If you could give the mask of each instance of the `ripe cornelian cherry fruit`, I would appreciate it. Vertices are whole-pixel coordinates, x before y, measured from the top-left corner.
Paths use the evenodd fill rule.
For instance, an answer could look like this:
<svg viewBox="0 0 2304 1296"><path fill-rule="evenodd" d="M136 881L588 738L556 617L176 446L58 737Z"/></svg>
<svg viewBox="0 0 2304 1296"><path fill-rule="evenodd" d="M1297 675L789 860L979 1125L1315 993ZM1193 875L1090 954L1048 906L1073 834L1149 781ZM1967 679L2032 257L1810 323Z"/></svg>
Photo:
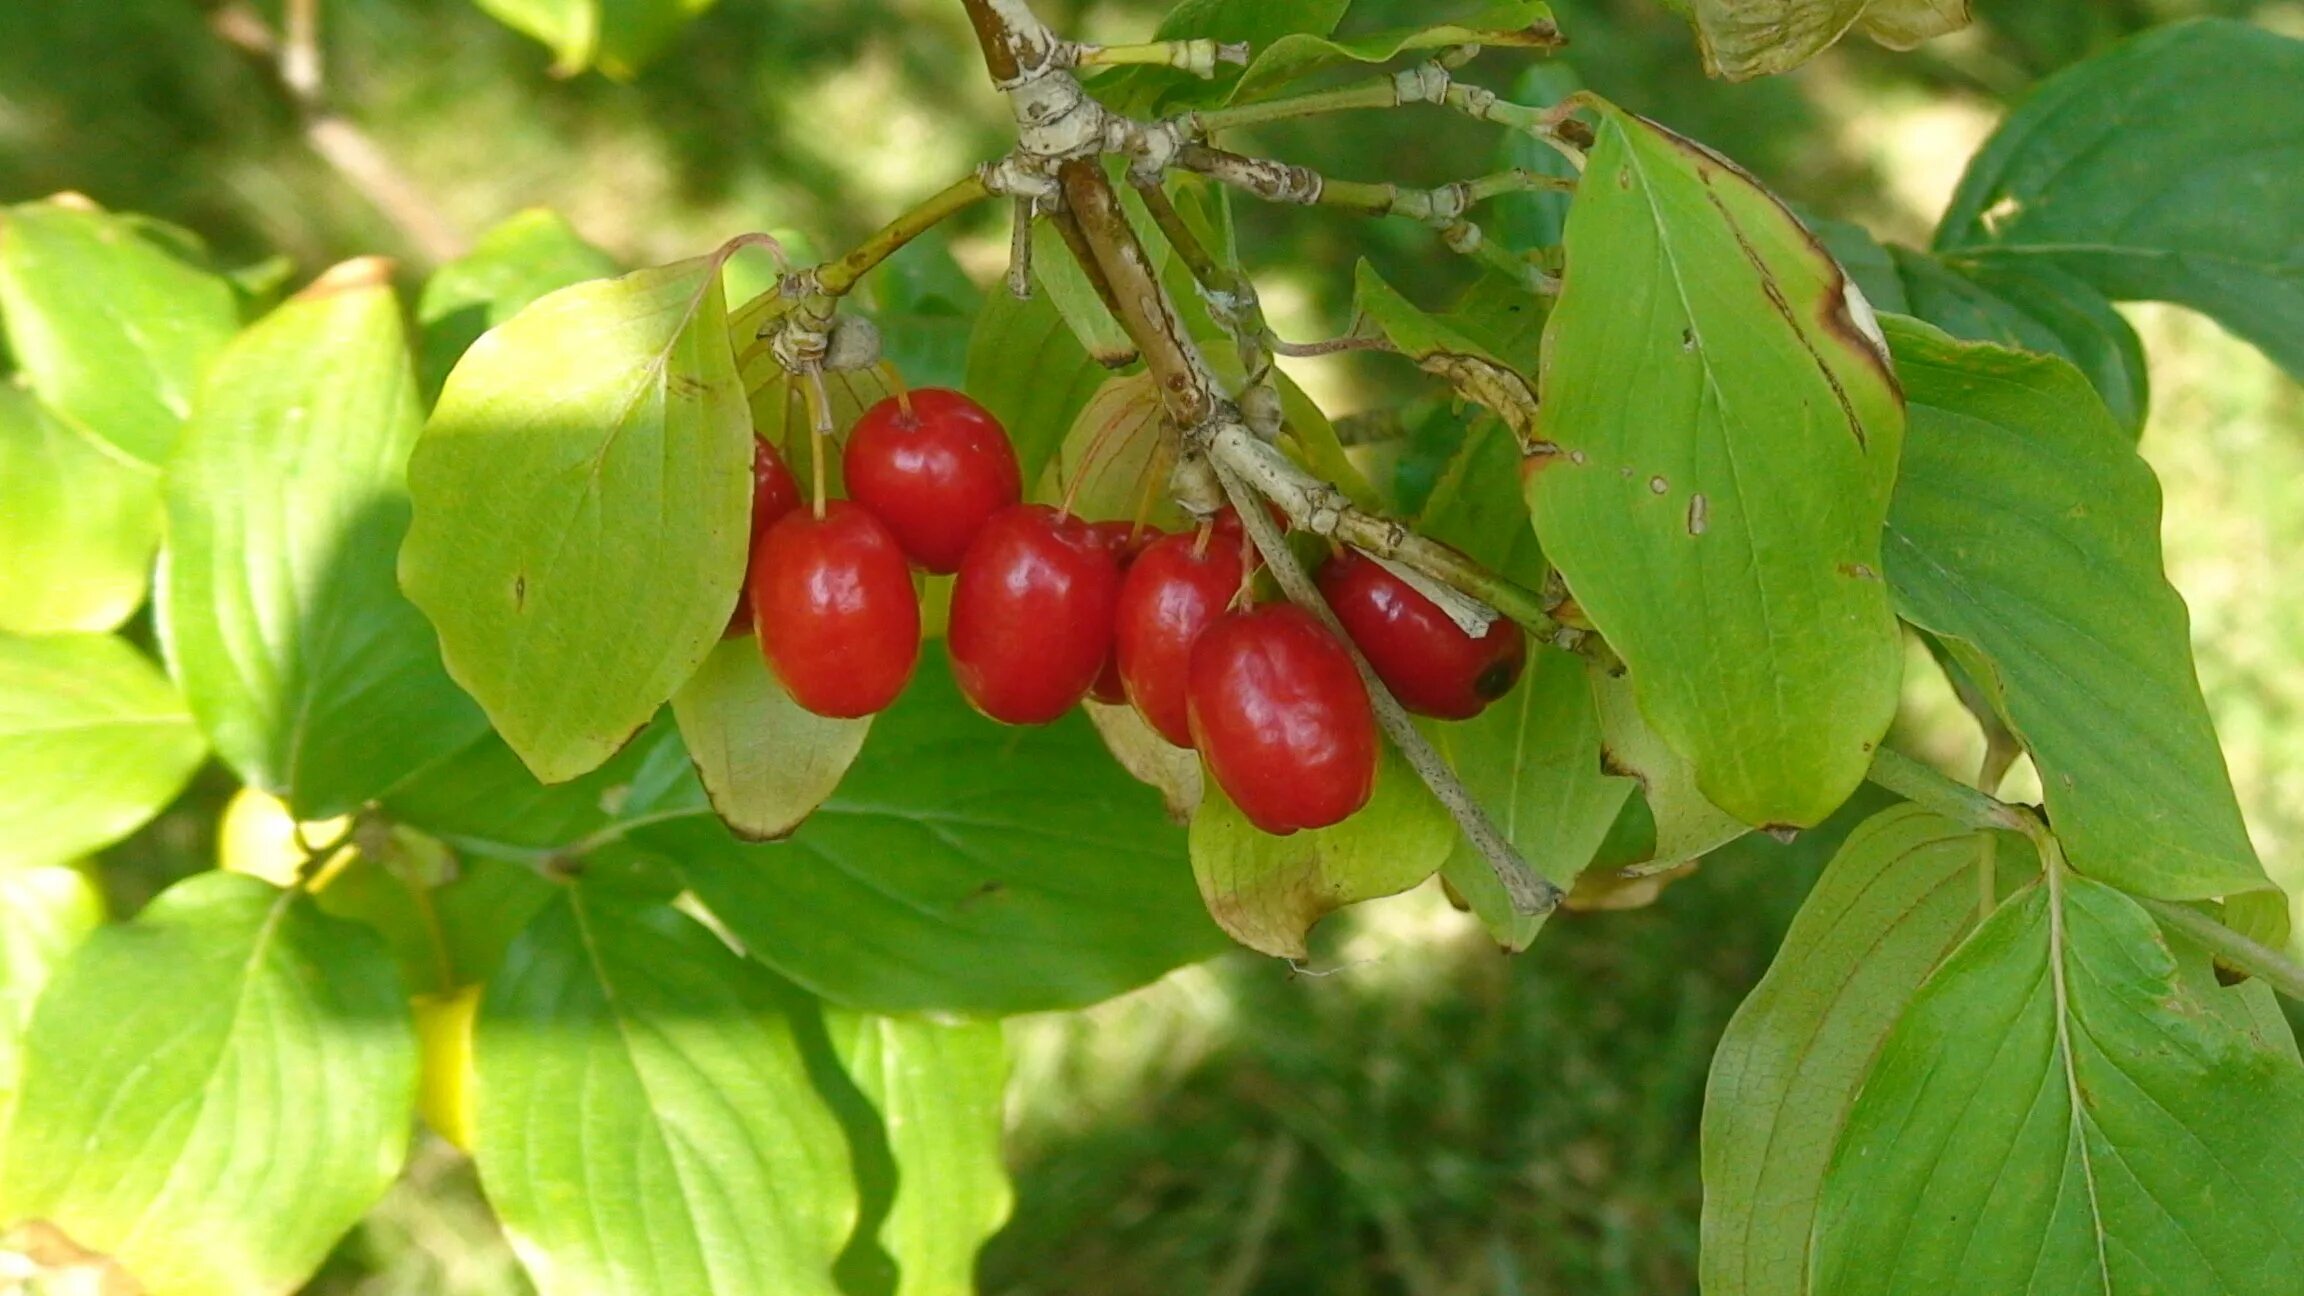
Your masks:
<svg viewBox="0 0 2304 1296"><path fill-rule="evenodd" d="M849 501L829 501L821 518L805 508L788 514L762 536L754 554L749 597L762 651L771 669L799 705L818 715L850 719L882 711L901 693L915 666L920 642L919 607L904 554L885 526L868 509Z"/></svg>
<svg viewBox="0 0 2304 1296"><path fill-rule="evenodd" d="M752 621L749 593L752 583L752 555L756 554L759 538L779 520L799 506L801 499L798 483L778 452L767 440L755 438L752 470L753 488L745 578L724 637L733 637L750 632Z"/></svg>
<svg viewBox="0 0 2304 1296"><path fill-rule="evenodd" d="M1378 736L1371 705L1347 647L1310 613L1292 604L1272 604L1227 614L1203 631L1191 649L1187 693L1190 731L1218 784L1257 829L1277 835L1335 824L1365 805L1372 791L1378 762Z"/></svg>
<svg viewBox="0 0 2304 1296"><path fill-rule="evenodd" d="M1447 613L1405 581L1367 557L1347 547L1322 566L1317 577L1320 590L1377 675L1409 712L1442 719L1470 719L1510 690L1524 669L1527 651L1524 633L1516 624L1499 616L1480 637L1467 634Z"/></svg>
<svg viewBox="0 0 2304 1296"><path fill-rule="evenodd" d="M1090 523L1091 529L1112 551L1120 569L1124 588L1127 574L1137 557L1166 533L1148 525L1116 520ZM1125 701L1125 690L1118 668L1117 647L1109 653L1096 681L1089 689L1088 697L1100 703L1117 704Z"/></svg>
<svg viewBox="0 0 2304 1296"><path fill-rule="evenodd" d="M1006 724L1034 724L1051 722L1080 701L1101 672L1111 646L1120 567L1109 546L1087 523L1042 504L1017 504L995 514L982 528L959 566L952 592L947 638L954 675L964 696L982 713Z"/></svg>
<svg viewBox="0 0 2304 1296"><path fill-rule="evenodd" d="M1228 608L1243 584L1243 552L1238 533L1213 529L1204 542L1195 534L1170 535L1149 546L1133 563L1122 582L1115 618L1115 658L1127 697L1152 728L1173 745L1192 747L1187 704L1187 670L1193 642Z"/></svg>
<svg viewBox="0 0 2304 1296"><path fill-rule="evenodd" d="M988 518L1021 499L1020 471L1014 449L1001 425L988 410L964 394L949 389L925 388L909 391L910 414L893 395L866 410L849 434L841 461L848 495L880 517L912 561L934 574L956 572L967 549Z"/></svg>

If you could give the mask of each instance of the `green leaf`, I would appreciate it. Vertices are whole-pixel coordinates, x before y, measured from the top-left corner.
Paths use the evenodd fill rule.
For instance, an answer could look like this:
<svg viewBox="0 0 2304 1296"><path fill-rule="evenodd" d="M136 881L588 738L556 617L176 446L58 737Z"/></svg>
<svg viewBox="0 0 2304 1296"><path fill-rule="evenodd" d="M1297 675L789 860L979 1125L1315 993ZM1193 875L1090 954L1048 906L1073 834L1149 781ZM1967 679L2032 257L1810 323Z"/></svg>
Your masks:
<svg viewBox="0 0 2304 1296"><path fill-rule="evenodd" d="M1636 784L1603 771L1600 726L1582 660L1571 654L1536 645L1525 676L1512 691L1471 720L1445 726L1445 749L1466 787L1538 873L1567 889L1593 860ZM1526 949L1545 919L1517 914L1483 857L1460 838L1442 867L1443 876L1501 943L1512 950Z"/></svg>
<svg viewBox="0 0 2304 1296"><path fill-rule="evenodd" d="M86 872L70 867L46 866L0 871L0 1111L5 1111L21 1074L20 1039L30 1021L35 1004L53 972L105 919L103 897Z"/></svg>
<svg viewBox="0 0 2304 1296"><path fill-rule="evenodd" d="M1404 891L1427 880L1444 862L1458 839L1454 822L1395 748L1386 742L1373 793L1364 808L1333 826L1275 837L1257 830L1211 778L1189 827L1191 865L1209 914L1238 942L1262 953L1295 960L1310 956L1305 937L1320 918L1347 905Z"/></svg>
<svg viewBox="0 0 2304 1296"><path fill-rule="evenodd" d="M1002 289L987 294L971 334L966 365L966 390L999 418L1017 447L1024 481L1036 480L1042 465L1055 453L1086 403L1111 374L1089 357L1044 292L1020 301Z"/></svg>
<svg viewBox="0 0 2304 1296"><path fill-rule="evenodd" d="M1472 720L1443 726L1441 744L1467 788L1534 867L1565 888L1592 862L1635 784L1603 772L1600 728L1590 685L1580 658L1540 645L1531 645L1526 675L1511 692ZM1474 426L1431 496L1419 528L1525 586L1541 587L1547 569L1519 489L1519 445L1501 423L1491 417ZM1443 877L1503 946L1526 949L1545 920L1517 914L1482 856L1460 839L1442 867Z"/></svg>
<svg viewBox="0 0 2304 1296"><path fill-rule="evenodd" d="M381 802L388 815L466 852L533 863L607 826L634 807L645 771L661 761L687 775L688 760L670 724L647 730L603 766L566 783L542 785L503 741L490 733L386 793Z"/></svg>
<svg viewBox="0 0 2304 1296"><path fill-rule="evenodd" d="M2304 1175L2295 1150L2304 1133L2304 1068L2211 1009L2204 996L2225 992L2188 985L2150 916L2118 890L2050 867L2047 880L2002 907L1936 971L1905 1012L1868 1076L1831 1162L1817 1224L1815 1289L1838 1296L1914 1292L2290 1293L2304 1255Z"/></svg>
<svg viewBox="0 0 2304 1296"><path fill-rule="evenodd" d="M208 871L164 891L134 922L98 931L59 969L39 1004L26 1044L23 1082L0 1162L0 1221L45 1220L88 1249L111 1256L148 1291L219 1296L292 1292L391 1183L407 1151L417 1076L415 1033L391 959L373 935L317 912L309 899L242 874Z"/></svg>
<svg viewBox="0 0 2304 1296"><path fill-rule="evenodd" d="M1517 443L1535 439L1537 423L1536 395L1530 375L1537 371L1540 331L1548 311L1534 295L1491 274L1477 281L1453 311L1443 314L1427 313L1388 285L1365 259L1355 266L1354 321L1373 325L1399 351L1428 372L1447 380L1462 398L1485 407L1505 422Z"/></svg>
<svg viewBox="0 0 2304 1296"><path fill-rule="evenodd" d="M2140 434L2150 398L2141 342L2106 297L2088 284L2050 264L1984 262L1957 270L1928 254L1897 247L1891 254L1905 290L1901 312L1919 316L1963 340L1984 341L2064 358L2081 370L2132 440Z"/></svg>
<svg viewBox="0 0 2304 1296"><path fill-rule="evenodd" d="M1088 275L1050 222L1043 220L1033 228L1032 272L1037 293L1046 295L1085 353L1106 369L1130 364L1137 356L1137 349L1124 328L1105 305Z"/></svg>
<svg viewBox="0 0 2304 1296"><path fill-rule="evenodd" d="M1690 0L1688 8L1709 75L1737 81L1789 71L1826 49L1850 31L1860 32L1889 49L1903 50L1970 24L1969 0L1758 0Z"/></svg>
<svg viewBox="0 0 2304 1296"><path fill-rule="evenodd" d="M567 76L595 67L610 77L627 81L674 40L690 20L712 6L713 0L475 0L479 7L506 25L545 44L555 55L553 74Z"/></svg>
<svg viewBox="0 0 2304 1296"><path fill-rule="evenodd" d="M2204 20L2147 31L2046 80L2015 109L1970 164L1937 231L1936 250L1956 266L2050 265L2083 279L2117 300L2172 300L2208 314L2258 346L2293 375L2304 376L2304 159L2304 43L2243 22Z"/></svg>
<svg viewBox="0 0 2304 1296"><path fill-rule="evenodd" d="M220 756L247 781L282 796L303 820L351 811L419 768L464 746L484 727L479 713L442 671L431 631L394 584L393 556L408 522L403 470L421 421L398 308L380 261L340 265L233 341L212 365L201 387L194 416L169 466L166 493L169 533L159 628L170 666Z"/></svg>
<svg viewBox="0 0 2304 1296"><path fill-rule="evenodd" d="M1033 499L1053 504L1069 499L1072 510L1082 517L1132 519L1148 504L1147 523L1170 531L1182 530L1190 521L1181 508L1159 485L1148 496L1146 482L1164 484L1173 459L1166 436L1169 425L1157 380L1148 371L1109 378L1080 411L1072 427L1027 494Z"/></svg>
<svg viewBox="0 0 2304 1296"><path fill-rule="evenodd" d="M415 994L440 995L487 980L513 938L557 892L538 871L523 865L480 856L456 857L441 843L398 824L386 834L359 834L359 850L347 863L330 869L315 901L325 913L367 925L383 937L396 959L404 984Z"/></svg>
<svg viewBox="0 0 2304 1296"><path fill-rule="evenodd" d="M1988 837L1913 806L1899 804L1868 819L1844 841L1799 912L1765 976L1738 1010L1713 1057L1703 1122L1703 1289L1719 1296L1798 1296L1808 1291L1810 1232L1834 1145L1875 1056L1930 973L1975 925L1984 906L1980 865L1994 852L1995 898L2037 870L2028 848L2014 836Z"/></svg>
<svg viewBox="0 0 2304 1296"><path fill-rule="evenodd" d="M72 422L50 413L32 394L0 380L0 482L6 482L7 506L0 510L0 630L26 634L112 630L144 601L161 529L159 477L146 463L122 455Z"/></svg>
<svg viewBox="0 0 2304 1296"><path fill-rule="evenodd" d="M836 1123L811 1084L772 978L732 953L702 925L667 905L585 885L573 887L542 911L516 941L483 995L474 1041L474 1155L485 1191L543 1296L616 1292L627 1296L836 1292L830 1273L857 1208L848 1152Z"/></svg>
<svg viewBox="0 0 2304 1296"><path fill-rule="evenodd" d="M877 719L861 755L833 796L787 841L747 846L707 816L642 828L633 840L676 861L691 887L757 958L828 1001L880 1012L938 1011L990 1015L1075 1007L1098 1001L1225 948L1191 888L1182 832L1164 814L1159 797L1113 765L1085 718L1072 714L1044 728L1003 728L978 716L962 700L933 644L904 698Z"/></svg>
<svg viewBox="0 0 2304 1296"><path fill-rule="evenodd" d="M234 295L227 281L188 262L139 219L106 213L75 194L0 210L0 317L5 319L9 346L34 391L47 406L127 457L155 467L164 462L191 407L194 390L203 366L239 327Z"/></svg>
<svg viewBox="0 0 2304 1296"><path fill-rule="evenodd" d="M1587 668L1602 734L1604 769L1636 779L1652 830L1641 844L1646 853L1643 858L1614 861L1626 865L1652 862L1661 868L1696 859L1746 834L1750 826L1711 803L1699 787L1693 767L1670 747L1642 717L1631 681L1592 662Z"/></svg>
<svg viewBox="0 0 2304 1296"><path fill-rule="evenodd" d="M1554 49L1563 43L1548 5L1532 0L1497 0L1455 22L1388 30L1343 40L1309 32L1293 32L1256 47L1251 61L1219 101L1246 102L1269 97L1274 91L1315 72L1347 62L1385 64L1403 54L1465 44L1502 48ZM1198 103L1204 96L1193 94L1185 97Z"/></svg>
<svg viewBox="0 0 2304 1296"><path fill-rule="evenodd" d="M824 1023L841 1065L877 1113L885 1130L896 1178L893 1199L875 1234L900 1273L891 1296L958 1296L973 1292L976 1252L1007 1220L1014 1200L1001 1152L1008 1059L999 1022L941 1023L914 1017L887 1017L827 1009Z"/></svg>
<svg viewBox="0 0 2304 1296"><path fill-rule="evenodd" d="M1565 285L1547 326L1538 437L1554 447L1530 478L1527 494L1545 548L1585 611L1627 663L1645 720L1687 761L1710 801L1753 825L1815 825L1858 786L1897 706L1902 644L1880 571L1879 541L1904 429L1898 389L1837 264L1776 199L1722 159L1639 118L1607 108L1567 225Z"/></svg>
<svg viewBox="0 0 2304 1296"><path fill-rule="evenodd" d="M2125 889L2172 899L2208 898L2269 886L2248 838L2192 665L2186 611L2162 572L2158 483L2083 379L2060 360L1954 341L1920 323L1891 318L1887 324L1913 417L1886 546L1887 572L1904 617L1973 651L1975 676L1995 695L2010 726L2034 754L2052 820L2079 870Z"/></svg>
<svg viewBox="0 0 2304 1296"><path fill-rule="evenodd" d="M416 514L401 555L401 584L437 626L448 670L484 707L498 732L545 783L565 781L605 762L703 662L724 631L747 556L752 435L746 398L729 345L717 258L705 257L561 290L536 302L473 346L452 374L409 465Z"/></svg>
<svg viewBox="0 0 2304 1296"><path fill-rule="evenodd" d="M0 867L67 862L120 839L146 822L177 795L204 757L207 748L182 701L159 671L131 646L107 635L63 635L26 638L0 633Z"/></svg>
<svg viewBox="0 0 2304 1296"><path fill-rule="evenodd" d="M563 217L549 209L531 208L515 215L484 234L469 253L439 267L425 284L416 312L419 329L419 374L426 397L435 397L456 362L486 330L501 325L540 297L573 284L617 273L614 259L585 241Z"/></svg>
<svg viewBox="0 0 2304 1296"><path fill-rule="evenodd" d="M1417 529L1472 556L1500 574L1526 586L1541 586L1548 571L1519 484L1521 458L1516 440L1501 423L1491 417L1473 425L1428 498Z"/></svg>
<svg viewBox="0 0 2304 1296"><path fill-rule="evenodd" d="M1081 707L1114 760L1134 778L1160 791L1171 819L1187 825L1204 792L1204 771L1197 752L1168 743L1129 703L1105 704L1090 698Z"/></svg>
<svg viewBox="0 0 2304 1296"><path fill-rule="evenodd" d="M768 670L756 640L749 636L723 642L671 701L682 738L715 810L736 836L755 841L787 836L836 788L865 741L872 719L829 719L801 709Z"/></svg>

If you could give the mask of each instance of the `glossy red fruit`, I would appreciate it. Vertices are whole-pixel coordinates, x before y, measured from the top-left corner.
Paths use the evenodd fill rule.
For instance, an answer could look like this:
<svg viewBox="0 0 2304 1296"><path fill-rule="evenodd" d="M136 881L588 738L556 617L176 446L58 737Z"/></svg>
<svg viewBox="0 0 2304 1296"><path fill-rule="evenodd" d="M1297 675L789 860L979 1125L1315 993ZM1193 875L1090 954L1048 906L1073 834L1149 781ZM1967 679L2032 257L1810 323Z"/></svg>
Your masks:
<svg viewBox="0 0 2304 1296"><path fill-rule="evenodd" d="M801 504L799 485L780 455L769 442L756 438L754 444L753 489L746 574L724 637L733 637L750 632L752 622L749 592L752 582L752 565L750 555L756 551L760 537L778 521Z"/></svg>
<svg viewBox="0 0 2304 1296"><path fill-rule="evenodd" d="M1115 618L1115 658L1128 699L1163 738L1177 746L1192 747L1187 704L1187 673L1192 644L1227 608L1242 585L1242 543L1237 534L1219 530L1210 534L1204 547L1195 534L1168 535L1141 553L1122 582Z"/></svg>
<svg viewBox="0 0 2304 1296"><path fill-rule="evenodd" d="M798 705L819 715L851 719L884 710L901 693L916 663L920 638L919 608L904 554L885 526L867 509L850 501L830 501L821 520L805 508L788 514L764 534L754 551L750 598L763 656Z"/></svg>
<svg viewBox="0 0 2304 1296"><path fill-rule="evenodd" d="M1126 521L1099 521L1090 524L1091 530L1111 550L1120 569L1124 588L1127 574L1137 557L1165 534L1157 528ZM1100 703L1117 704L1126 700L1124 686L1119 670L1116 650L1108 653L1103 667L1087 696Z"/></svg>
<svg viewBox="0 0 2304 1296"><path fill-rule="evenodd" d="M1444 719L1469 719L1510 690L1524 669L1527 651L1525 637L1519 626L1500 616L1479 638L1466 633L1441 608L1384 567L1356 551L1345 549L1326 563L1318 573L1318 584L1338 619L1384 683L1409 712Z"/></svg>
<svg viewBox="0 0 2304 1296"><path fill-rule="evenodd" d="M1202 633L1191 649L1187 689L1190 730L1217 783L1259 830L1278 835L1335 824L1365 805L1372 791L1380 749L1370 701L1346 646L1311 614L1292 604L1271 604L1223 616Z"/></svg>
<svg viewBox="0 0 2304 1296"><path fill-rule="evenodd" d="M1052 721L1081 700L1101 671L1111 646L1120 567L1107 543L1087 523L1041 504L1019 504L996 513L984 526L960 564L952 592L947 638L955 678L964 696L983 714L1007 724L1034 724Z"/></svg>
<svg viewBox="0 0 2304 1296"><path fill-rule="evenodd" d="M1014 449L1001 425L988 410L960 392L936 387L909 391L910 416L893 395L866 410L849 434L841 461L848 495L880 516L911 561L938 575L953 573L987 518L1021 499L1020 471Z"/></svg>

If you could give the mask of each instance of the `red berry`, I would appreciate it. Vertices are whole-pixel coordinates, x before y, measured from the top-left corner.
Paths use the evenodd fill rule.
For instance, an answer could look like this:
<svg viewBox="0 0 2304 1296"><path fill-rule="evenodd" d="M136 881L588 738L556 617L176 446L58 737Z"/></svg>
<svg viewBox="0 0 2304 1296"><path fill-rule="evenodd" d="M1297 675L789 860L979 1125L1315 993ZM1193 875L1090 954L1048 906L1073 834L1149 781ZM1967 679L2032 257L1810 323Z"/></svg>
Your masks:
<svg viewBox="0 0 2304 1296"><path fill-rule="evenodd" d="M1273 604L1225 615L1205 630L1190 650L1188 704L1190 730L1216 781L1256 828L1276 836L1337 823L1364 806L1372 792L1378 761L1378 735L1369 699L1347 648L1315 616L1292 604Z"/></svg>
<svg viewBox="0 0 2304 1296"><path fill-rule="evenodd" d="M1215 530L1201 546L1198 535L1182 534L1159 539L1139 556L1122 583L1115 619L1115 658L1129 700L1161 736L1177 746L1192 747L1187 710L1187 669L1192 645L1206 627L1221 616L1240 590L1243 575L1242 543L1236 534Z"/></svg>
<svg viewBox="0 0 2304 1296"><path fill-rule="evenodd" d="M1151 526L1116 520L1090 523L1091 530L1111 550L1120 569L1124 586L1126 575L1139 555L1166 533ZM1103 668L1088 694L1091 699L1106 704L1117 704L1125 701L1125 690L1118 666L1118 658L1116 650L1108 653Z"/></svg>
<svg viewBox="0 0 2304 1296"><path fill-rule="evenodd" d="M935 574L956 572L970 543L990 516L1021 499L1020 471L1015 452L1003 428L989 411L959 391L927 387L908 393L911 411L908 416L895 396L885 398L864 413L849 434L842 458L847 494L880 516L911 560Z"/></svg>
<svg viewBox="0 0 2304 1296"><path fill-rule="evenodd" d="M1357 551L1345 549L1326 563L1318 574L1319 586L1339 620L1379 677L1409 712L1445 719L1469 719L1509 691L1519 677L1526 661L1526 638L1518 626L1499 616L1478 639L1466 633L1442 609L1402 579Z"/></svg>
<svg viewBox="0 0 2304 1296"><path fill-rule="evenodd" d="M947 637L955 677L964 696L982 713L1007 724L1032 724L1052 721L1081 700L1101 671L1111 646L1120 568L1111 551L1087 523L1040 504L1018 504L998 512L984 526L962 561L953 587Z"/></svg>
<svg viewBox="0 0 2304 1296"><path fill-rule="evenodd" d="M848 501L830 501L820 519L808 510L795 510L767 530L755 550L749 595L762 651L771 669L800 706L819 715L851 719L884 710L903 690L916 662L920 637L919 608L904 555L891 533L868 509Z"/></svg>
<svg viewBox="0 0 2304 1296"><path fill-rule="evenodd" d="M748 592L752 583L752 555L756 550L760 537L779 520L799 506L801 499L798 483L773 446L764 439L754 438L753 483L746 574L724 637L733 637L749 632L753 623Z"/></svg>

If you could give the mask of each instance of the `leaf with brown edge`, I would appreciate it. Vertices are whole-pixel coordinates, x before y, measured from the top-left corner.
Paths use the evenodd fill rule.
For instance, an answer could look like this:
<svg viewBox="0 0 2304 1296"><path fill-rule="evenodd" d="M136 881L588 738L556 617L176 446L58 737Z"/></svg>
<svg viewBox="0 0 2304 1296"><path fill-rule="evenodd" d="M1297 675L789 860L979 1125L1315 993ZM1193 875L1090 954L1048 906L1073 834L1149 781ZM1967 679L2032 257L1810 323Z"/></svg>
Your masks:
<svg viewBox="0 0 2304 1296"><path fill-rule="evenodd" d="M1585 612L1627 664L1641 719L1690 767L1704 798L1750 825L1809 826L1821 821L1857 787L1897 707L1902 639L1881 573L1881 535L1905 426L1902 402L1869 309L1828 254L1780 202L1725 160L1640 118L1602 104L1597 138L1567 222L1564 287L1546 326L1537 438L1558 448L1528 480L1528 501L1544 548Z"/></svg>
<svg viewBox="0 0 2304 1296"><path fill-rule="evenodd" d="M1384 281L1365 259L1355 267L1354 312L1375 324L1392 345L1427 371L1448 381L1464 397L1490 409L1503 419L1523 445L1537 440L1537 395L1530 380L1444 316L1423 311Z"/></svg>

